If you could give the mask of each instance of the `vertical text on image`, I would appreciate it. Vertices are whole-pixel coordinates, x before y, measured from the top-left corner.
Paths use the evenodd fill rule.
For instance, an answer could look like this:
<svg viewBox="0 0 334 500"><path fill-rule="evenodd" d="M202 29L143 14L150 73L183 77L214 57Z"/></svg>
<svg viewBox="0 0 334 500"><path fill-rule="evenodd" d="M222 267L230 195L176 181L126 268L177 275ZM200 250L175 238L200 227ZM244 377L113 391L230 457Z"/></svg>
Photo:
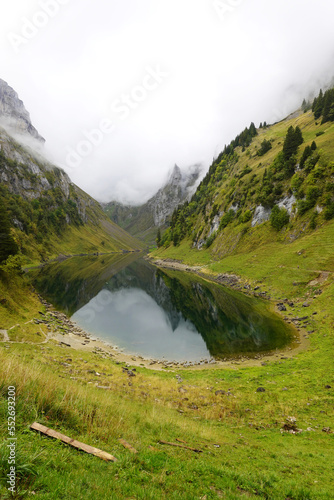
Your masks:
<svg viewBox="0 0 334 500"><path fill-rule="evenodd" d="M8 462L9 470L8 468L7 478L8 490L12 493L16 493L16 454L17 438L15 437L16 433L16 388L13 386L8 386L8 397L7 401L8 407L8 442L7 446L8 450Z"/></svg>

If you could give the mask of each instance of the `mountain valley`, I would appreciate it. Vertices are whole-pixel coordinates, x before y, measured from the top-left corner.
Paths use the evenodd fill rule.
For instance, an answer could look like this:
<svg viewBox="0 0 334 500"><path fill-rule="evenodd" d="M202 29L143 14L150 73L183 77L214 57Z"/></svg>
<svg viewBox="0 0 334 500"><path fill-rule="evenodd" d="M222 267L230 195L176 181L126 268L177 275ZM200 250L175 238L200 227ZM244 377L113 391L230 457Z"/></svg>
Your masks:
<svg viewBox="0 0 334 500"><path fill-rule="evenodd" d="M326 500L332 497L333 440L334 238L334 91L329 89L279 123L248 126L217 156L204 177L201 165L195 165L184 172L176 165L165 185L147 202L136 208L112 202L103 206L73 183L65 172L43 157L43 141L14 90L0 80L0 378L0 431L4 439L0 446L0 498L83 499L198 500L220 499ZM133 318L133 345L142 347L143 339L137 336L139 317L150 326L153 339L159 324L170 324L172 337L179 336L178 325L186 323L191 344L201 335L213 358L180 363L122 351L111 339L109 343L99 340L98 319L110 336L122 332L120 323L112 323L117 314ZM8 442L9 390L15 390L16 492L13 496L8 490ZM33 421L96 449L93 456L31 430ZM89 331L70 318L81 311ZM104 462L98 449L112 454L116 461ZM193 347L177 337L186 353ZM18 140L23 133L31 147ZM139 260L148 245L151 253ZM135 288L138 299L127 293ZM266 347L269 338L274 347Z"/></svg>

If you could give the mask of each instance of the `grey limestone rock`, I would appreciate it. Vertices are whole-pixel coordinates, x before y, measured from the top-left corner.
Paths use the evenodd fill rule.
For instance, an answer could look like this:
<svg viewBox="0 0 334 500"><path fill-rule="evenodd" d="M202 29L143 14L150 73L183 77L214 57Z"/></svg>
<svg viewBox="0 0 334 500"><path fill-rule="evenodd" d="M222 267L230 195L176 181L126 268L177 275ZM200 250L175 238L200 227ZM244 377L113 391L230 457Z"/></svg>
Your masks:
<svg viewBox="0 0 334 500"><path fill-rule="evenodd" d="M281 200L278 204L279 208L283 208L286 209L289 214L290 215L291 215L293 211L293 207L297 201L295 196L293 195L289 196L291 197L288 196Z"/></svg>
<svg viewBox="0 0 334 500"><path fill-rule="evenodd" d="M188 171L183 172L176 164L166 185L158 191L156 195L147 202L149 210L153 213L154 224L158 227L164 225L167 219L173 212L178 205L187 200L189 201L197 186L196 180L198 180L200 172L200 165L193 165Z"/></svg>
<svg viewBox="0 0 334 500"><path fill-rule="evenodd" d="M257 206L259 207L256 207L252 222L252 227L254 227L257 225L269 220L271 212L271 208L266 208L261 205Z"/></svg>
<svg viewBox="0 0 334 500"><path fill-rule="evenodd" d="M28 134L42 143L46 140L41 136L31 122L30 116L23 103L19 98L17 93L4 80L0 79L0 119L4 122L18 134Z"/></svg>

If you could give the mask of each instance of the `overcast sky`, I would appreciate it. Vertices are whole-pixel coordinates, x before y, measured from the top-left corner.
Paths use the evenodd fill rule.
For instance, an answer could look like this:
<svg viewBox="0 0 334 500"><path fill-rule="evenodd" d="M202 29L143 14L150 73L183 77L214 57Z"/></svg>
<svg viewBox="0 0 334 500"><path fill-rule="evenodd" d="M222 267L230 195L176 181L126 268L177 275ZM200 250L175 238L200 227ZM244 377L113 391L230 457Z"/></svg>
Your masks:
<svg viewBox="0 0 334 500"><path fill-rule="evenodd" d="M208 168L212 160L230 140L252 121L258 126L261 121L274 122L282 118L301 104L301 100L310 89L317 88L334 75L334 0L117 0L1 0L0 77L16 90L30 112L33 124L45 138L48 155L68 172L74 182L100 201L120 200L135 203L146 201L162 184L176 162L181 168L201 162Z"/></svg>

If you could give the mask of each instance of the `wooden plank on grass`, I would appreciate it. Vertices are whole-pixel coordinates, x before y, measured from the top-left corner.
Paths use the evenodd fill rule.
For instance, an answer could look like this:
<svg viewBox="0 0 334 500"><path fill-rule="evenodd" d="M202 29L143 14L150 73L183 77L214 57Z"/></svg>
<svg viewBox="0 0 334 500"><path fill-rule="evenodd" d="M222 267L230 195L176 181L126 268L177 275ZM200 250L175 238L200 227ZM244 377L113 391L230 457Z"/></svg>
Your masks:
<svg viewBox="0 0 334 500"><path fill-rule="evenodd" d="M138 451L123 439L119 439L120 445L121 443L123 447L127 449L132 453L137 454L138 452Z"/></svg>
<svg viewBox="0 0 334 500"><path fill-rule="evenodd" d="M84 451L89 454L96 456L106 461L111 461L116 462L117 460L115 457L101 450L91 446L72 439L67 436L60 433L36 422L29 427L33 430L40 432L46 436L61 440L62 442L80 450Z"/></svg>
<svg viewBox="0 0 334 500"><path fill-rule="evenodd" d="M190 450L194 452L201 453L202 453L202 450L197 449L186 446L176 443L167 442L160 440L159 443L162 444L171 446L178 447Z"/></svg>

